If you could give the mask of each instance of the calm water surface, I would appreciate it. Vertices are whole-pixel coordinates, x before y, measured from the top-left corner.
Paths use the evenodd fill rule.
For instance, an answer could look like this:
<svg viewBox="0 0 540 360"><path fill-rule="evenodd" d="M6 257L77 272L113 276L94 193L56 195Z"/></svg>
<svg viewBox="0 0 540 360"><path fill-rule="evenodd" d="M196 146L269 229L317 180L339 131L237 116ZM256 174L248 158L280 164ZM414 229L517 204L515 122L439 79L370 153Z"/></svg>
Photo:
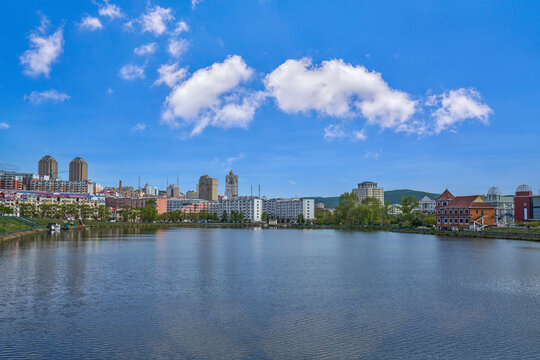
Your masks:
<svg viewBox="0 0 540 360"><path fill-rule="evenodd" d="M229 358L310 359L316 358L341 359L480 359L540 359L540 243L498 240L469 239L383 232L365 233L322 230L171 229L154 231L94 230L81 233L41 234L32 239L0 246L0 358L124 358L190 358L223 359Z"/></svg>

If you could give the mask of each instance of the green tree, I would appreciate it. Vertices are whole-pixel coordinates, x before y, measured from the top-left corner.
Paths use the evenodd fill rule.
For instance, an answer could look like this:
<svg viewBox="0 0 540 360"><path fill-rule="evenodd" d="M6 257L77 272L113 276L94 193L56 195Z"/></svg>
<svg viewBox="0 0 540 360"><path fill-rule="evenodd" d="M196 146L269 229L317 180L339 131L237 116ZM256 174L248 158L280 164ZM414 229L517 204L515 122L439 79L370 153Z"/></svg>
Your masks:
<svg viewBox="0 0 540 360"><path fill-rule="evenodd" d="M303 214L299 214L297 219L297 223L302 224L306 223L305 222L305 219Z"/></svg>
<svg viewBox="0 0 540 360"><path fill-rule="evenodd" d="M423 220L423 225L429 227L434 227L436 224L436 218L432 216L425 216Z"/></svg>
<svg viewBox="0 0 540 360"><path fill-rule="evenodd" d="M357 205L359 201L358 197L355 193L351 192L351 193L346 192L339 196L339 203L335 210L336 220L341 223L345 223L349 221L349 215L351 210Z"/></svg>
<svg viewBox="0 0 540 360"><path fill-rule="evenodd" d="M228 222L228 214L226 210L224 210L222 214L221 221L225 223Z"/></svg>
<svg viewBox="0 0 540 360"><path fill-rule="evenodd" d="M412 212L412 210L418 207L418 202L415 198L411 196L408 196L401 199L401 205L403 213L404 214L408 214Z"/></svg>
<svg viewBox="0 0 540 360"><path fill-rule="evenodd" d="M156 208L152 206L146 206L140 209L140 216L141 220L147 222L156 221L158 218L158 213Z"/></svg>
<svg viewBox="0 0 540 360"><path fill-rule="evenodd" d="M261 216L261 220L264 222L268 222L269 218L269 216L267 212L263 212Z"/></svg>

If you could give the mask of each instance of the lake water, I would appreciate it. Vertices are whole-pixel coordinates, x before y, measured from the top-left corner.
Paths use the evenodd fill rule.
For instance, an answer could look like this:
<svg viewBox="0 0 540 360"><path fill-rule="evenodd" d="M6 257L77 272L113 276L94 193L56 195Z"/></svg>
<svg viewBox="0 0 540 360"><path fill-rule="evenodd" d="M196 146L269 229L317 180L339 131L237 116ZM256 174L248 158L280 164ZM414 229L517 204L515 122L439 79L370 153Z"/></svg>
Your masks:
<svg viewBox="0 0 540 360"><path fill-rule="evenodd" d="M93 358L175 358L236 359L257 358L280 359L457 359L540 359L540 243L486 239L470 239L381 232L369 233L326 230L287 230L179 228L158 231L94 230L78 233L42 234L30 239L0 246L0 358Z"/></svg>

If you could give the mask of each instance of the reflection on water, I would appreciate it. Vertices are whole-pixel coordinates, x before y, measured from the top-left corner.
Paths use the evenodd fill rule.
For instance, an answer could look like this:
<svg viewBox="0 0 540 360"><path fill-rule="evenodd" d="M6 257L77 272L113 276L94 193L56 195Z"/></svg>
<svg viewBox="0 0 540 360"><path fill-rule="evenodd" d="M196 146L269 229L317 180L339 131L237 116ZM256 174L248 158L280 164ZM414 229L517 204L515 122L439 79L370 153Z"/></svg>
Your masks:
<svg viewBox="0 0 540 360"><path fill-rule="evenodd" d="M326 230L173 229L169 230L111 229L36 235L33 239L0 245L0 358L245 358L365 358L370 359L465 358L538 359L540 355L540 244L515 241L471 239L390 233L362 233Z"/></svg>

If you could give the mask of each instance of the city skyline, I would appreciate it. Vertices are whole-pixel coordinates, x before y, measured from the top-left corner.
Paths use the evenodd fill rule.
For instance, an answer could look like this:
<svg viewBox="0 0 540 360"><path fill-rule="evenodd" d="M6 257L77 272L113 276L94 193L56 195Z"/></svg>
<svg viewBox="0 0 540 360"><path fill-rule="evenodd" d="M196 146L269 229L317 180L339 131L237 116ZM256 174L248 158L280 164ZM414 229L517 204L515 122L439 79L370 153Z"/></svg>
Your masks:
<svg viewBox="0 0 540 360"><path fill-rule="evenodd" d="M40 1L1 5L4 26L11 34L0 57L4 76L0 84L0 169L37 173L37 160L49 153L59 162L58 173L66 171L73 156L81 156L89 163L89 179L108 186L137 184L138 178L164 190L167 178L180 177L180 189L193 190L202 173L218 179L221 185L231 168L240 175L239 194L250 194L250 186L260 185L266 196L335 196L354 188L360 181L374 180L386 189L411 189L439 193L447 187L460 194L485 194L493 185L512 195L519 184L529 184L536 195L540 186L540 168L533 162L540 129L538 114L539 70L534 61L540 52L536 39L540 36L535 17L540 7L535 1L517 4L467 3L441 3L421 7L414 3L364 4L347 0L336 4L322 1L311 7L280 1L240 1L230 4L206 0L195 5L189 1L81 2L66 7ZM37 39L46 39L52 54L49 59L40 52ZM315 93L305 93L290 78L310 83ZM207 85L197 80L205 76L220 80ZM191 98L199 91L208 99L197 103ZM333 99L321 97L317 89L329 90ZM342 72L348 73L346 81L336 80ZM227 81L219 77L221 72L229 75ZM416 18L414 26L406 20Z"/></svg>

